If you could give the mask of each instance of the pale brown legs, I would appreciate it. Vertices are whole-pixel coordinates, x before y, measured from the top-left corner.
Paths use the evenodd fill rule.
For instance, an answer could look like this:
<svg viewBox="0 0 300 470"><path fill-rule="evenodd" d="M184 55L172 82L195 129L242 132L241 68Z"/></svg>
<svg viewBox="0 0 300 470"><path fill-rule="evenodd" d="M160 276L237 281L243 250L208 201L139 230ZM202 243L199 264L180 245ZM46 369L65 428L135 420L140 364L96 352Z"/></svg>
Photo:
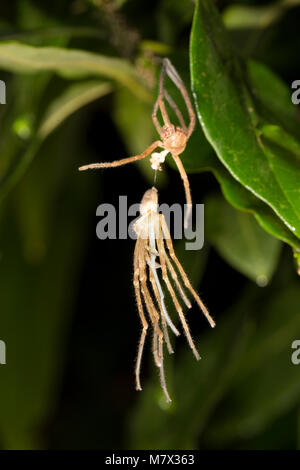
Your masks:
<svg viewBox="0 0 300 470"><path fill-rule="evenodd" d="M175 113L178 119L183 130L187 133L188 131L183 117L181 112L171 97L165 89L164 91L164 95L170 106L173 110Z"/></svg>
<svg viewBox="0 0 300 470"><path fill-rule="evenodd" d="M189 219L191 213L192 207L192 200L189 182L187 175L181 160L179 156L172 154L172 156L177 166L180 173L180 175L183 181L185 192L186 198L187 210L185 214L184 225L185 228L187 228Z"/></svg>
<svg viewBox="0 0 300 470"><path fill-rule="evenodd" d="M90 164L79 167L79 171L83 171L88 169L92 169L107 168L115 167L136 161L140 160L146 157L151 153L158 147L162 146L162 142L158 141L156 141L150 145L144 152L139 155L130 157L115 161L111 162L107 162Z"/></svg>
<svg viewBox="0 0 300 470"><path fill-rule="evenodd" d="M147 284L147 275L146 271L147 267L145 256L147 253L146 244L147 246L147 239L140 239L136 242L140 245L139 262L139 279L141 284L141 288L145 304L151 321L154 329L153 344L153 354L156 365L159 367L161 366L161 359L159 356L157 345L157 341L163 341L163 334L159 326L159 315L156 309L149 291Z"/></svg>
<svg viewBox="0 0 300 470"><path fill-rule="evenodd" d="M185 333L189 344L197 360L201 359L196 349L193 341L187 324L180 304L168 277L166 263L167 256L166 252L164 248L163 234L161 230L160 225L156 224L156 238L161 266L163 279L167 287L170 294L175 307L178 313Z"/></svg>
<svg viewBox="0 0 300 470"><path fill-rule="evenodd" d="M166 242L170 255L171 259L173 260L177 267L180 273L184 283L186 287L191 293L198 304L203 313L206 317L212 327L215 327L215 323L204 304L198 295L193 288L186 274L175 253L170 235L168 227L163 215L159 214L160 219L161 221L161 225Z"/></svg>
<svg viewBox="0 0 300 470"><path fill-rule="evenodd" d="M160 380L161 386L165 396L166 400L168 403L171 402L171 399L168 393L168 391L166 385L164 368L164 364L163 347L163 343L162 341L159 345L159 353L161 358L160 375Z"/></svg>
<svg viewBox="0 0 300 470"><path fill-rule="evenodd" d="M164 66L162 66L159 83L159 89L158 96L154 105L152 116L152 119L155 126L160 136L162 132L162 127L159 122L157 117L157 113L159 107L160 108L161 114L163 119L164 125L170 127L171 123L167 113L163 99L164 97L164 87L163 87L165 72Z"/></svg>
<svg viewBox="0 0 300 470"><path fill-rule="evenodd" d="M160 76L159 85L159 91L157 99L155 103L152 115L152 119L157 131L162 138L163 127L172 127L165 105L164 100L165 99L176 114L182 129L186 134L188 139L193 131L195 126L195 114L187 91L183 82L177 72L168 59L164 59ZM164 80L166 73L177 87L181 93L186 105L189 114L190 122L188 128L187 128L181 112L173 100L164 87ZM192 206L192 201L190 187L186 172L179 156L170 151L179 171L184 184L186 199L187 209L184 224L185 228L187 228ZM157 113L159 107L160 109L164 126L162 127L158 120Z"/></svg>
<svg viewBox="0 0 300 470"><path fill-rule="evenodd" d="M134 258L134 283L137 302L139 314L142 322L143 328L139 344L135 373L136 375L136 390L142 390L140 382L140 368L142 355L148 324L145 318L142 303L140 291L141 290L146 308L153 327L153 354L156 366L159 368L161 385L163 391L167 402L171 402L166 386L163 362L163 343L165 338L170 352L173 352L169 339L164 317L159 315L153 301L147 285L147 269L146 256L148 253L148 239L138 239L136 243ZM164 333L160 330L160 320L162 322ZM149 277L151 281L151 272L149 266Z"/></svg>
<svg viewBox="0 0 300 470"><path fill-rule="evenodd" d="M186 105L189 115L190 121L187 132L187 137L189 138L193 131L195 126L195 115L190 99L189 95L183 82L176 70L171 63L168 58L163 59L163 64L162 69L169 77L177 87L182 95Z"/></svg>
<svg viewBox="0 0 300 470"><path fill-rule="evenodd" d="M167 345L168 351L170 354L174 353L169 337L166 320L165 319L162 308L161 301L157 287L151 268L149 271L150 276L150 280L155 297L160 310L162 326L164 335L164 338Z"/></svg>
<svg viewBox="0 0 300 470"><path fill-rule="evenodd" d="M139 247L137 242L135 249L134 256L134 285L139 315L140 317L143 329L142 331L138 349L135 371L136 379L136 390L142 390L140 382L140 373L141 361L144 345L146 334L147 334L148 324L145 317L141 298L139 278L139 272L138 253Z"/></svg>
<svg viewBox="0 0 300 470"><path fill-rule="evenodd" d="M167 113L163 99L165 98L173 109L183 129L187 134L187 138L189 138L193 131L195 126L195 116L189 95L183 82L175 69L169 60L166 57L163 61L159 84L159 91L157 99L154 106L152 117L155 126L159 134L161 134L162 128L157 118L157 114L158 108L160 108L164 124L164 126L171 126L170 120ZM164 80L166 73L179 90L183 98L188 111L190 120L188 128L186 126L181 113L172 99L164 88Z"/></svg>
<svg viewBox="0 0 300 470"><path fill-rule="evenodd" d="M145 339L148 327L143 308L144 303L153 328L153 354L156 366L160 369L161 386L167 401L171 401L167 390L164 370L163 343L166 343L169 353L173 352L168 333L167 324L163 304L161 288L156 272L156 268L161 268L162 277L177 311L189 344L197 360L201 359L195 347L181 306L168 275L168 271L182 299L188 307L192 307L181 284L183 280L184 285L193 296L212 327L214 327L215 323L202 301L193 288L184 270L175 254L169 231L163 215L156 213L154 217L151 213L144 221L149 229L149 236L145 238L138 238L136 244L134 255L134 284L138 308L143 328L139 344L135 371L136 375L136 389L141 391L140 376L141 361ZM175 263L182 279L180 282L172 263ZM147 282L150 281L152 286L152 293L148 287ZM160 264L154 265L156 256Z"/></svg>
<svg viewBox="0 0 300 470"><path fill-rule="evenodd" d="M154 105L152 116L152 119L158 133L161 135L162 127L159 122L157 116L158 108L160 108L161 113L163 120L164 126L170 127L171 123L165 106L164 99L165 98L175 113L183 130L188 134L188 130L187 128L181 112L171 97L168 93L164 88L164 79L166 70L163 64L160 76L159 85L159 91L158 96Z"/></svg>

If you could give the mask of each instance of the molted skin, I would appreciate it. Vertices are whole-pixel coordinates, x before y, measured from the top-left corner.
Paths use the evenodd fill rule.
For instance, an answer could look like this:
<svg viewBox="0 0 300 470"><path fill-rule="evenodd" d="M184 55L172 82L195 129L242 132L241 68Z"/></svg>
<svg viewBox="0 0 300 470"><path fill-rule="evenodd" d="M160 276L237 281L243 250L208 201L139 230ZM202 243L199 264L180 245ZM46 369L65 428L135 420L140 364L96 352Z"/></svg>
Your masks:
<svg viewBox="0 0 300 470"><path fill-rule="evenodd" d="M140 206L140 211L141 215L145 215L146 214L150 211L151 212L157 212L158 206L158 192L156 188L152 186L152 188L146 191L142 199Z"/></svg>
<svg viewBox="0 0 300 470"><path fill-rule="evenodd" d="M184 152L187 142L187 136L183 129L179 127L171 126L164 126L162 132L161 139L162 137L163 148L170 151L172 154L179 155Z"/></svg>

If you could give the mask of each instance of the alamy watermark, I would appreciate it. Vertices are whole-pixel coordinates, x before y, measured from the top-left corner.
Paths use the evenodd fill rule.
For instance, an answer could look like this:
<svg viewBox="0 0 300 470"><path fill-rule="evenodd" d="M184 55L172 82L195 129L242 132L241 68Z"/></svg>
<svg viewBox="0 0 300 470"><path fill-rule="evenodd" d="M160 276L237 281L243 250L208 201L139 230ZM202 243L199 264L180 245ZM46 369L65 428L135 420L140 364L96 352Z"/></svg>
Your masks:
<svg viewBox="0 0 300 470"><path fill-rule="evenodd" d="M0 104L6 104L6 85L4 81L2 80L0 80Z"/></svg>
<svg viewBox="0 0 300 470"><path fill-rule="evenodd" d="M0 340L0 365L5 365L6 363L6 345L4 341L2 340Z"/></svg>
<svg viewBox="0 0 300 470"><path fill-rule="evenodd" d="M296 90L292 93L291 98L293 104L298 105L300 102L300 80L294 80L291 85L292 89L294 89Z"/></svg>
<svg viewBox="0 0 300 470"><path fill-rule="evenodd" d="M291 346L292 350L293 348L294 350L291 356L291 362L295 365L299 365L300 363L300 340L294 340Z"/></svg>
<svg viewBox="0 0 300 470"><path fill-rule="evenodd" d="M130 238L136 241L137 235L133 229L133 225L139 216L139 212L140 204L138 203L128 206L127 200L127 196L119 196L119 204L117 210L112 204L104 203L98 206L96 213L101 219L98 223L96 229L97 237L102 240L107 239L125 239ZM183 211L180 204L175 203L170 206L167 204L163 203L158 206L158 212L163 214L169 227L173 239L184 239L188 240L185 245L186 250L200 250L204 244L204 204L193 204L193 214L190 218L189 223L187 228L183 228L183 223L187 208L186 204ZM129 220L129 217L134 217L134 220Z"/></svg>

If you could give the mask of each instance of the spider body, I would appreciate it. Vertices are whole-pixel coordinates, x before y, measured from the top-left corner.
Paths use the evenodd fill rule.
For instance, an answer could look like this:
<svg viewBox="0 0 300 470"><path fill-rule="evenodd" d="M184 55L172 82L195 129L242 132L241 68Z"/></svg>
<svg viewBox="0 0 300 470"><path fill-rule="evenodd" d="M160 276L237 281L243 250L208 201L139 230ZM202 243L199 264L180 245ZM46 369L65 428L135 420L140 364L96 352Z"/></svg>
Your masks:
<svg viewBox="0 0 300 470"><path fill-rule="evenodd" d="M159 93L153 109L152 120L161 139L154 142L143 152L139 155L134 156L111 162L107 162L85 165L79 168L80 171L89 169L108 168L122 165L143 159L153 152L158 147L163 148L165 152L170 152L177 166L184 184L187 206L187 210L185 218L185 227L187 227L192 205L192 201L189 183L187 175L181 160L179 157L185 150L187 142L195 127L195 116L189 96L184 84L177 72L169 60L166 57L163 61L159 84ZM182 113L164 87L164 80L166 73L180 91L186 105L189 116L189 122L188 127L185 123ZM165 101L174 112L179 122L180 126L174 126L170 121L167 111ZM164 162L165 155L157 158L152 166L154 170L161 170L160 163ZM157 116L159 109L163 122L163 127L160 123Z"/></svg>
<svg viewBox="0 0 300 470"><path fill-rule="evenodd" d="M172 126L163 126L161 134L162 145L164 149L169 151L173 156L173 154L178 156L182 154L185 150L188 138L187 134L185 130L178 126L170 125Z"/></svg>

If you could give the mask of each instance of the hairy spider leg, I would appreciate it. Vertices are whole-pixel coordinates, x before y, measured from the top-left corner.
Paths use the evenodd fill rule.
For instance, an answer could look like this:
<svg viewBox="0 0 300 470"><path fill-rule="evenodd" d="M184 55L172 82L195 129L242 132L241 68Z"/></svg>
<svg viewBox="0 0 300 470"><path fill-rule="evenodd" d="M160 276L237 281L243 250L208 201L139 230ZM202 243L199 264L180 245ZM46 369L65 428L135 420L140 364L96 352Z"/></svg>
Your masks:
<svg viewBox="0 0 300 470"><path fill-rule="evenodd" d="M160 343L159 346L159 352L161 359L160 376L160 380L161 386L165 396L167 402L171 402L171 399L168 392L166 384L164 368L163 357L163 343Z"/></svg>
<svg viewBox="0 0 300 470"><path fill-rule="evenodd" d="M188 131L183 117L181 112L178 107L174 101L165 89L164 91L164 95L170 106L172 108L176 115L179 121L179 122L185 133Z"/></svg>
<svg viewBox="0 0 300 470"><path fill-rule="evenodd" d="M152 253L150 265L157 287L159 294L162 307L163 314L168 325L177 337L178 335L179 337L180 333L174 325L171 319L168 314L164 301L164 295L156 270L155 259L154 252L156 251L155 238L155 232L154 225L150 223L149 227L149 231L150 247L152 251ZM156 216L159 214L155 214Z"/></svg>
<svg viewBox="0 0 300 470"><path fill-rule="evenodd" d="M197 360L201 359L198 352L196 349L190 333L190 331L185 318L183 311L168 277L165 259L166 252L163 248L163 234L159 223L157 223L155 228L156 232L156 237L158 248L160 260L162 271L162 276L170 294L175 307L178 313L183 327L189 344Z"/></svg>
<svg viewBox="0 0 300 470"><path fill-rule="evenodd" d="M136 161L140 160L146 157L151 153L158 147L162 147L162 142L160 141L156 141L150 145L146 150L139 155L126 158L119 160L118 160L111 162L107 162L90 164L79 167L79 171L83 171L89 169L93 169L106 168L115 167L126 164Z"/></svg>
<svg viewBox="0 0 300 470"><path fill-rule="evenodd" d="M164 335L165 341L167 345L168 351L171 355L174 351L171 344L168 332L167 325L164 314L162 310L161 300L159 294L157 287L151 267L149 265L149 276L152 287L156 300L157 304L158 304L161 315L161 321Z"/></svg>
<svg viewBox="0 0 300 470"><path fill-rule="evenodd" d="M171 258L175 263L180 273L184 283L186 287L191 293L198 304L203 313L206 317L212 327L215 327L215 323L208 311L206 307L198 295L193 288L184 270L175 253L167 224L162 214L159 214L161 221L161 225L165 238L169 253Z"/></svg>
<svg viewBox="0 0 300 470"><path fill-rule="evenodd" d="M167 390L165 377L164 366L163 361L164 363L163 350L163 341L164 337L161 331L158 326L158 316L155 308L150 294L146 286L146 289L144 285L141 290L145 289L144 296L145 301L148 312L151 317L151 310L153 315L156 311L156 316L157 325L154 324L154 331L153 352L154 356L158 355L159 359L159 364L156 364L159 368L161 386L167 402L171 402L171 400ZM142 252L145 253L145 249L142 249ZM157 338L158 340L158 350L157 347ZM141 261L141 258L138 259ZM153 324L153 318L152 321Z"/></svg>
<svg viewBox="0 0 300 470"><path fill-rule="evenodd" d="M161 366L161 360L159 357L157 346L157 337L159 342L163 341L163 334L159 326L159 315L155 307L148 288L147 284L146 263L145 258L145 254L147 251L145 244L148 240L142 239L139 240L140 246L139 262L140 276L141 288L147 310L153 326L154 331L153 342L153 353L155 362L158 368Z"/></svg>
<svg viewBox="0 0 300 470"><path fill-rule="evenodd" d="M138 352L136 362L135 372L136 382L136 390L142 390L140 382L140 374L141 362L144 346L146 336L148 327L148 323L145 317L144 311L141 298L139 275L138 255L139 247L137 242L136 244L134 254L134 282L135 294L137 302L138 310L143 329L141 335L138 348Z"/></svg>
<svg viewBox="0 0 300 470"><path fill-rule="evenodd" d="M155 102L152 115L152 119L155 126L160 136L161 136L163 129L158 120L157 115L158 108L160 108L161 114L163 119L164 125L165 126L171 127L171 123L169 118L167 112L165 105L163 101L164 93L164 89L163 87L165 71L164 67L162 67L160 75L159 84L159 90L157 98Z"/></svg>
<svg viewBox="0 0 300 470"><path fill-rule="evenodd" d="M171 154L176 164L179 171L181 177L183 181L185 192L187 206L187 210L185 214L184 223L184 227L187 228L192 208L192 200L189 182L187 175L181 160L179 156L172 153L173 154Z"/></svg>
<svg viewBox="0 0 300 470"><path fill-rule="evenodd" d="M189 115L190 121L187 132L188 139L192 133L194 129L196 120L195 115L191 101L189 95L185 86L182 80L176 70L171 63L169 59L165 58L164 57L163 62L162 70L167 74L177 87L181 93L184 99Z"/></svg>

